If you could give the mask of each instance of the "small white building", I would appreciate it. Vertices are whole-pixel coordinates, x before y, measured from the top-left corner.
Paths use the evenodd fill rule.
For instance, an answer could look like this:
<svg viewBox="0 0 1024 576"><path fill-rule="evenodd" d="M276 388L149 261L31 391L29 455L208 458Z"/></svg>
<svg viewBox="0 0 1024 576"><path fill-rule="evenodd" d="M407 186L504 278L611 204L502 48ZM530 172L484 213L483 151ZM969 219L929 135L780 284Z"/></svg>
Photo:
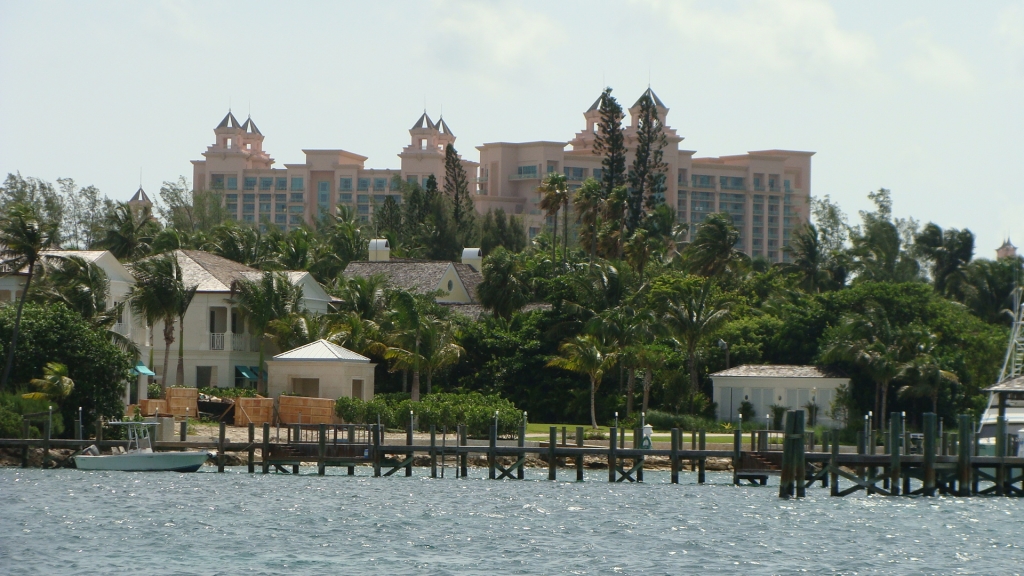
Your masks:
<svg viewBox="0 0 1024 576"><path fill-rule="evenodd" d="M772 412L770 406L775 405L785 406L789 409L805 409L806 405L812 402L818 406L817 423L829 426L833 421L827 416L839 386L849 385L849 378L815 366L783 365L743 365L712 374L713 392L713 401L717 403L717 418L721 421L737 422L741 403L748 400L755 410L755 418L763 422Z"/></svg>
<svg viewBox="0 0 1024 576"><path fill-rule="evenodd" d="M376 365L369 358L322 339L277 355L267 361L269 395L276 398L284 393L312 397L336 399L342 397L353 397L368 401L374 397L374 369Z"/></svg>

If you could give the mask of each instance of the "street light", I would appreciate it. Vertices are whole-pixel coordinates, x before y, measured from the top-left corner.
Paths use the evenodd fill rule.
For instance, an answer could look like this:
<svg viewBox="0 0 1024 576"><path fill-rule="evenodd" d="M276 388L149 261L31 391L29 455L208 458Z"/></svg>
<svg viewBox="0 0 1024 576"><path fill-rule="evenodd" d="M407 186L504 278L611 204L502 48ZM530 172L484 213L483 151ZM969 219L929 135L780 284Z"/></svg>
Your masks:
<svg viewBox="0 0 1024 576"><path fill-rule="evenodd" d="M722 339L719 339L717 344L719 348L723 349L725 352L725 369L729 369L730 364L729 349L729 344Z"/></svg>

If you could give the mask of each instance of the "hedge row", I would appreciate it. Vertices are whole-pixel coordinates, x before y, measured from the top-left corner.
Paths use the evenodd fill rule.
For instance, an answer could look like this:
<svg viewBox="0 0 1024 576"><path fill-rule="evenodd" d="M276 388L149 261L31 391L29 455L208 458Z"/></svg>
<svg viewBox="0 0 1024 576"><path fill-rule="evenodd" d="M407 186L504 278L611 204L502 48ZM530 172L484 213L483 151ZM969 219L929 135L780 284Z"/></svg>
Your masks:
<svg viewBox="0 0 1024 576"><path fill-rule="evenodd" d="M478 393L437 393L423 396L419 402L413 402L407 394L379 394L369 401L354 398L342 397L337 400L335 409L338 416L346 422L370 424L379 422L389 429L407 429L412 411L418 431L427 431L432 424L439 432L446 427L451 434L461 424L467 425L467 434L476 437L487 437L497 414L499 436L515 435L522 420L522 412L511 402L496 395L485 395Z"/></svg>

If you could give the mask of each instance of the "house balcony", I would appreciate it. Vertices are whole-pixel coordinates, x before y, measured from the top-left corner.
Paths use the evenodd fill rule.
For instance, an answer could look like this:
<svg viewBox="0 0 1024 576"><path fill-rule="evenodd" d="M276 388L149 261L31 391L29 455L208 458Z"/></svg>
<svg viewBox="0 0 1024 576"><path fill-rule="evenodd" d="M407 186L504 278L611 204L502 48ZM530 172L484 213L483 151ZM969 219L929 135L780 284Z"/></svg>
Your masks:
<svg viewBox="0 0 1024 576"><path fill-rule="evenodd" d="M518 173L509 175L509 181L532 180L540 180L540 176L539 173L524 173L520 174Z"/></svg>
<svg viewBox="0 0 1024 576"><path fill-rule="evenodd" d="M210 350L224 350L225 344L225 333L209 333L209 344Z"/></svg>
<svg viewBox="0 0 1024 576"><path fill-rule="evenodd" d="M123 336L130 336L131 334L130 327L128 323L122 322L118 322L113 325L111 329L115 332Z"/></svg>
<svg viewBox="0 0 1024 576"><path fill-rule="evenodd" d="M481 176L476 178L476 182L479 183L484 183L488 182L489 177L485 175L486 176Z"/></svg>

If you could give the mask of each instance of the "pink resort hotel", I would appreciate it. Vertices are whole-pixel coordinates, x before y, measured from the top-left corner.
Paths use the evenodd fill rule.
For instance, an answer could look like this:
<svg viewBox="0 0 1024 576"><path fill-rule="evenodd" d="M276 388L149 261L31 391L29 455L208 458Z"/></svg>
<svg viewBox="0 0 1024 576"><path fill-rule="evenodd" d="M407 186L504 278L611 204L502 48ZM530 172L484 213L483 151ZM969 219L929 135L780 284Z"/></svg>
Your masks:
<svg viewBox="0 0 1024 576"><path fill-rule="evenodd" d="M365 168L367 157L343 150L304 150L306 163L277 166L263 147L264 136L250 118L241 124L230 112L215 129L216 140L194 164L194 189L223 191L227 212L242 222L269 222L282 227L293 227L312 220L321 210L333 212L338 204L348 205L363 221L370 219L374 206L391 194L401 203L401 192L394 184L395 179L423 184L431 174L443 182L445 146L457 139L442 117L435 122L424 112L409 131L410 142L400 153L400 169ZM650 89L668 140L663 157L669 168L664 201L676 209L679 222L691 222L691 230L712 212L728 212L741 233L739 248L752 256L763 256L774 262L786 259L781 248L787 244L792 231L808 218L812 152L781 150L754 151L739 155L703 158L694 156L696 151L679 148L683 138L665 122L668 109ZM602 157L593 150L600 113L597 101L584 114L585 126L570 141L494 142L478 145L479 162L461 159L469 177L476 182L475 205L480 213L499 208L522 219L531 238L544 229L546 216L539 209L538 187L546 173L563 172L573 190L589 177L600 178ZM627 149L635 148L635 124L624 126ZM635 120L640 106L638 101L628 112Z"/></svg>

